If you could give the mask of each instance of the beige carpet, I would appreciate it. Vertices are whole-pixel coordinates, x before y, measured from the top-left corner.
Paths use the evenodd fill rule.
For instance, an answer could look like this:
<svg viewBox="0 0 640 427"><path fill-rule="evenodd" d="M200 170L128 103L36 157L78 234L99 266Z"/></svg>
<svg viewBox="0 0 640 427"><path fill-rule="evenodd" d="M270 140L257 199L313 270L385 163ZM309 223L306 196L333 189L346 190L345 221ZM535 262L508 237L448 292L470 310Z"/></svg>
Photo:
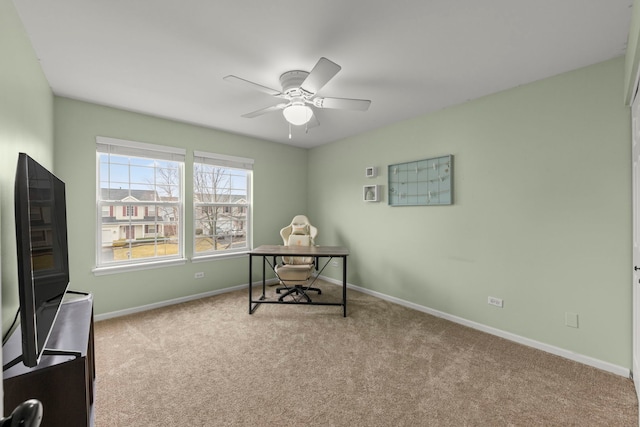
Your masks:
<svg viewBox="0 0 640 427"><path fill-rule="evenodd" d="M129 316L95 323L97 376L96 426L438 426L638 426L638 407L632 381L353 291L348 292L348 317L343 319L340 307L263 305L249 316L247 291L239 291ZM341 288L324 282L322 300L339 299Z"/></svg>

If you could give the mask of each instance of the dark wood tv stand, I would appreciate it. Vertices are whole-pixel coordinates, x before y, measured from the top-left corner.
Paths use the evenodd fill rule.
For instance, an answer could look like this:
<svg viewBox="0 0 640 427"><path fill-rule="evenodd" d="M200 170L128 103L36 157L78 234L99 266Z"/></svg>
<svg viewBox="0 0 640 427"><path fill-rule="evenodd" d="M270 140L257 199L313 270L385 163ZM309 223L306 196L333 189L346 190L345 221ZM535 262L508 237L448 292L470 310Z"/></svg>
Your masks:
<svg viewBox="0 0 640 427"><path fill-rule="evenodd" d="M4 416L8 416L16 406L26 400L33 398L40 400L43 405L43 416L41 427L70 426L91 426L94 390L95 370L93 324L93 299L91 295L69 295L68 299L62 304L46 347L51 351L75 352L80 353L79 357L60 355L43 355L37 367L29 368L20 363L6 370L3 374L4 398ZM6 363L21 355L21 332L19 326L3 347L3 362Z"/></svg>

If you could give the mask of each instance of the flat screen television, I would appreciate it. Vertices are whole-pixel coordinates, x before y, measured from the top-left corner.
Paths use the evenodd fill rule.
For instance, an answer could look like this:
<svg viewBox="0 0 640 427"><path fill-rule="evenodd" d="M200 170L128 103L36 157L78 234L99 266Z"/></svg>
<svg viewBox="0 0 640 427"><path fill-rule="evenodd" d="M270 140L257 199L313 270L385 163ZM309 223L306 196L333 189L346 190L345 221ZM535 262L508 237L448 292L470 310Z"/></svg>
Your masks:
<svg viewBox="0 0 640 427"><path fill-rule="evenodd" d="M29 367L34 367L39 363L69 284L69 275L65 183L25 153L19 153L15 182L15 213L18 261L18 277L20 321L22 338L22 362Z"/></svg>

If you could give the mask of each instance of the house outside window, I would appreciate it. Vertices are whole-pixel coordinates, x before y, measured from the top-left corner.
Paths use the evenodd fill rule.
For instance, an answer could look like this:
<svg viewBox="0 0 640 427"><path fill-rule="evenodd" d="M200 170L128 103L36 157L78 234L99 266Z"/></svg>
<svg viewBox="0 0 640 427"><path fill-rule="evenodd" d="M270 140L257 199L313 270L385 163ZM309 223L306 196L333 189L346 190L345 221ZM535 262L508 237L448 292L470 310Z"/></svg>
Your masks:
<svg viewBox="0 0 640 427"><path fill-rule="evenodd" d="M249 159L196 151L194 155L194 175L193 180L194 210L194 258L231 254L241 252L245 252L251 248L251 191L253 160Z"/></svg>
<svg viewBox="0 0 640 427"><path fill-rule="evenodd" d="M98 225L96 269L131 266L148 265L159 262L178 261L184 262L184 240L183 231L184 193L183 182L185 150L176 148L109 138L97 137L97 199Z"/></svg>

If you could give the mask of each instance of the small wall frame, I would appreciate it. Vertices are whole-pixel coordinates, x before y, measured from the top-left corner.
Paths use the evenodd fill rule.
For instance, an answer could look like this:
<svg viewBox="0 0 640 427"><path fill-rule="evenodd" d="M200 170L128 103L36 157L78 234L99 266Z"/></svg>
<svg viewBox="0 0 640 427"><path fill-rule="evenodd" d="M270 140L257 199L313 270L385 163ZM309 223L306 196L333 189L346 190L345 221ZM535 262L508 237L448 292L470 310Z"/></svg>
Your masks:
<svg viewBox="0 0 640 427"><path fill-rule="evenodd" d="M379 200L378 189L378 185L367 185L363 186L363 200L366 202L378 202Z"/></svg>
<svg viewBox="0 0 640 427"><path fill-rule="evenodd" d="M365 177L370 178L372 178L377 176L377 172L376 167L372 166L370 166L365 168Z"/></svg>
<svg viewBox="0 0 640 427"><path fill-rule="evenodd" d="M388 165L388 202L390 206L417 206L440 205L453 205L453 155L444 156L409 162Z"/></svg>

